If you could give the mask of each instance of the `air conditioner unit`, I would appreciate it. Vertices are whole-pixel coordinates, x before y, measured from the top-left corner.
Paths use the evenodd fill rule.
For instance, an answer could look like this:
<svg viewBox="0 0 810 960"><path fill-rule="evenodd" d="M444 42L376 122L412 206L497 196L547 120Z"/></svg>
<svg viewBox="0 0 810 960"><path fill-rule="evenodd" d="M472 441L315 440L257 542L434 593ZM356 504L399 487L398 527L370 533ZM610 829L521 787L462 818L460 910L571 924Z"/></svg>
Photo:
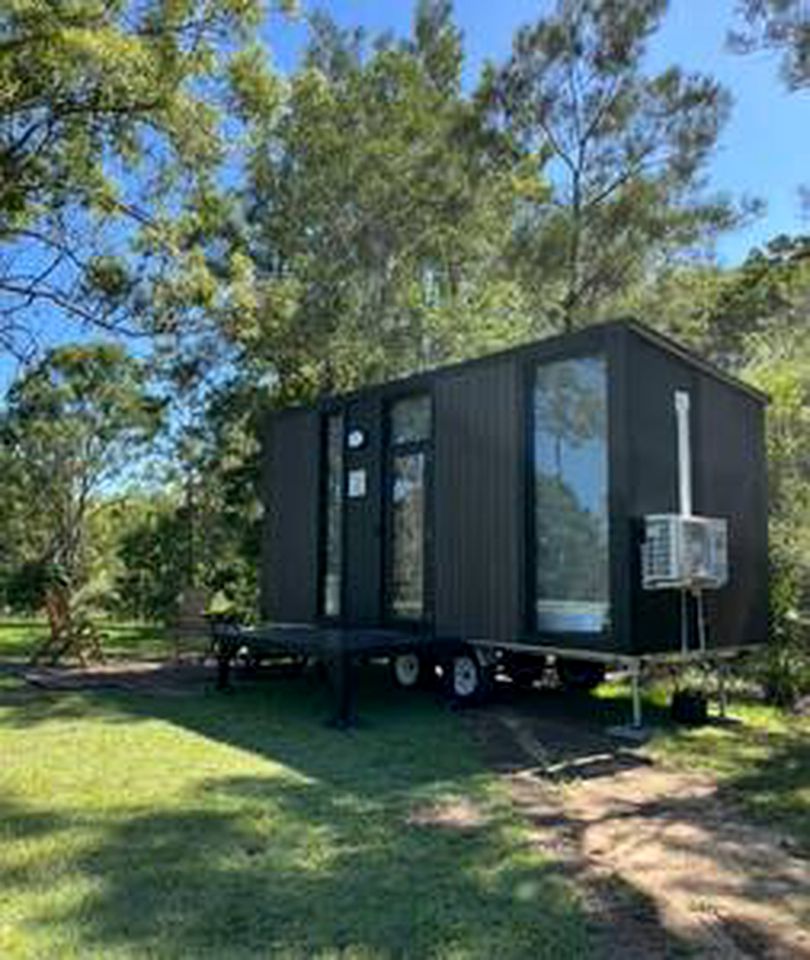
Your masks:
<svg viewBox="0 0 810 960"><path fill-rule="evenodd" d="M728 583L728 546L727 521L723 519L675 514L654 514L645 516L645 539L642 545L642 586L648 590L677 588L698 589L717 589Z"/></svg>

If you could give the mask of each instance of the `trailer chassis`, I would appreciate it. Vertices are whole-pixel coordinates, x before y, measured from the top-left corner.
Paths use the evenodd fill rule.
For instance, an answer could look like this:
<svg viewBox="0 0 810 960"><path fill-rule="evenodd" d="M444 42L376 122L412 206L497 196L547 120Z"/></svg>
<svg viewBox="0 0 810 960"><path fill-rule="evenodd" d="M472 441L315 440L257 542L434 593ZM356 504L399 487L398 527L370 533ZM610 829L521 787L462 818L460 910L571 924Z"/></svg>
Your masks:
<svg viewBox="0 0 810 960"><path fill-rule="evenodd" d="M603 665L607 668L621 669L629 674L631 681L632 717L631 729L639 730L643 728L643 710L641 689L645 673L651 668L668 666L674 669L682 669L691 665L717 670L718 686L717 690L720 716L725 718L728 704L726 678L729 663L748 655L758 648L754 645L744 645L732 647L674 652L666 652L632 655L543 644L532 644L516 642L497 642L482 640L467 640L469 645L483 652L485 656L496 657L503 651L546 658L551 657L568 660L580 660Z"/></svg>
<svg viewBox="0 0 810 960"><path fill-rule="evenodd" d="M629 729L637 731L643 729L643 709L641 689L645 673L652 668L669 666L677 670L692 665L717 669L720 716L725 716L727 707L726 675L728 664L756 649L753 645L689 651L632 655L535 643L494 641L490 639L450 640L396 630L360 628L326 627L308 624L271 624L249 627L228 620L211 618L212 652L217 662L217 689L229 689L232 664L243 648L258 658L317 658L326 666L333 690L333 713L329 724L344 729L356 724L354 677L354 663L359 659L394 658L402 654L417 654L452 670L453 658L472 650L483 670L493 670L505 653L515 653L540 659L579 660L626 671L631 678L632 720Z"/></svg>

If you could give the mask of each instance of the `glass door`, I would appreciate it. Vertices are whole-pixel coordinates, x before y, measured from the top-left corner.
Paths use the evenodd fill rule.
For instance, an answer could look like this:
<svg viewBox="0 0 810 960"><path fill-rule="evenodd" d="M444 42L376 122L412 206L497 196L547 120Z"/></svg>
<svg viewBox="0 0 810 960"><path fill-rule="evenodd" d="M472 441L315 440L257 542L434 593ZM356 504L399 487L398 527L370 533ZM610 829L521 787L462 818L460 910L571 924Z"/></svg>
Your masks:
<svg viewBox="0 0 810 960"><path fill-rule="evenodd" d="M320 614L329 618L340 618L342 611L343 559L344 487L344 458L343 454L345 426L343 413L338 412L327 415L323 427L324 472L322 481Z"/></svg>
<svg viewBox="0 0 810 960"><path fill-rule="evenodd" d="M428 575L428 545L430 541L428 509L429 461L432 413L430 398L424 394L398 400L389 407L388 430L388 464L386 488L387 539L385 588L387 619L417 623L424 619L427 611L426 587Z"/></svg>

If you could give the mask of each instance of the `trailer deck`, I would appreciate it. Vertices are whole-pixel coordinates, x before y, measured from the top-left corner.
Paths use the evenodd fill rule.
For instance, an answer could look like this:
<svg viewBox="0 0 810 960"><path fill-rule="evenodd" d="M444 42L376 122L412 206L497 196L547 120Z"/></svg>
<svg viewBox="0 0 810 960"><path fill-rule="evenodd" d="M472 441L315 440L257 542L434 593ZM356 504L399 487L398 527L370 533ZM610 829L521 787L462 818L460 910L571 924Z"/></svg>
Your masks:
<svg viewBox="0 0 810 960"><path fill-rule="evenodd" d="M554 646L546 644L476 640L442 639L428 633L391 629L335 627L312 624L287 624L273 623L245 626L230 620L211 618L213 649L218 664L217 685L219 689L229 689L231 666L242 649L255 659L284 658L318 659L327 669L333 692L333 711L329 724L344 730L357 721L353 667L358 659L389 658L408 653L426 653L430 662L450 663L454 654L471 649L478 651L482 662L494 674L500 657L510 652L534 656L549 661L571 659L601 664L606 668L626 671L631 680L632 715L628 730L640 730L643 726L641 687L646 672L651 668L667 666L675 670L692 665L717 669L718 676L717 694L721 716L725 716L726 704L725 675L729 662L751 652L755 647L724 648L632 655Z"/></svg>
<svg viewBox="0 0 810 960"><path fill-rule="evenodd" d="M420 633L388 629L350 629L304 624L282 624L274 623L246 626L230 621L211 619L213 650L218 663L217 688L229 688L231 666L239 651L246 648L253 656L318 658L328 669L334 693L334 713L330 723L339 728L346 728L355 722L353 671L354 661L360 658L385 657L412 650L417 646L436 643Z"/></svg>

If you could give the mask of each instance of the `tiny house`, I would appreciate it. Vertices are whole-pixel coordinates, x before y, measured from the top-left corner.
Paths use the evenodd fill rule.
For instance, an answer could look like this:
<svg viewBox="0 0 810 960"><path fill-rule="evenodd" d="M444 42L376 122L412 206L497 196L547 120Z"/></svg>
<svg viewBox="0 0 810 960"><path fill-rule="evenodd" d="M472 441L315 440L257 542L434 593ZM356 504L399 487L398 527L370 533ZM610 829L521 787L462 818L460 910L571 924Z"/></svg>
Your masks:
<svg viewBox="0 0 810 960"><path fill-rule="evenodd" d="M273 623L320 625L347 631L388 630L413 637L413 645L467 644L477 648L479 666L497 655L525 665L530 655L596 663L742 648L765 640L767 625L767 502L763 396L672 341L635 322L613 322L324 400L315 406L269 413L263 428L263 494L265 505L261 598L262 618ZM667 519L691 518L680 551L715 550L724 573L713 582L655 580L646 567L662 544L674 555ZM710 538L702 542L700 518L706 516Z"/></svg>

